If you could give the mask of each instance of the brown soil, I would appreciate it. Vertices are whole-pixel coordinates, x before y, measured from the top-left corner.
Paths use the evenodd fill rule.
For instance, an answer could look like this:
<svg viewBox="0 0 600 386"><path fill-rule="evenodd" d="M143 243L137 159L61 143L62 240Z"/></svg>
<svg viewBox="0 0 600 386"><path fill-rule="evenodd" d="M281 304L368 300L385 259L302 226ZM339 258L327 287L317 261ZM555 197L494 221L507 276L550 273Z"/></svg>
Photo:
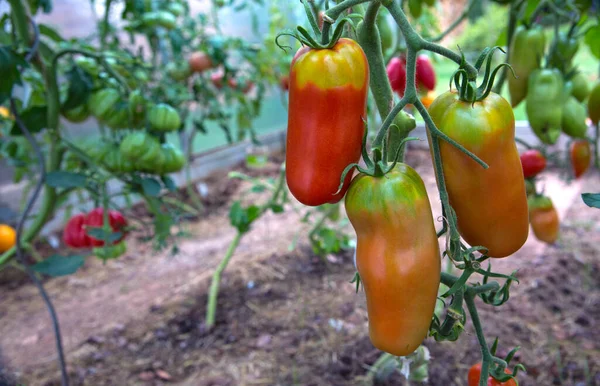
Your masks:
<svg viewBox="0 0 600 386"><path fill-rule="evenodd" d="M216 327L207 332L203 324L207 292L213 270L223 256L234 233L227 220L228 203L233 196L247 199L247 184L229 182L222 173L207 184L215 203L200 220L183 225L189 237L179 240L179 253L156 252L147 244L132 240L127 257L104 264L92 259L76 275L46 281L59 313L73 385L157 385L168 384L212 386L231 385L366 385L368 367L381 355L369 342L364 294L354 294L354 286L348 283L355 272L350 251L328 257L329 265L313 254L306 240L306 225L299 223L304 211L287 210L281 215L268 214L258 221L240 245L222 280ZM600 191L600 176L594 173L568 186L550 173L545 183L563 219L561 240L550 248L531 238L515 256L494 262L494 270L509 273L518 268L519 285L512 286L510 302L498 308L481 304L480 313L489 343L499 335L501 355L519 344L522 348L515 359L525 364L529 372L518 377L522 385L600 385L600 334L595 324L600 315L599 211L585 207L579 198L580 191ZM59 385L59 379L47 313L33 287L28 284L9 290L4 287L0 311L0 344L7 367L26 385ZM429 375L431 385L464 385L467 369L480 357L476 338L469 321L464 334L454 343L425 342L432 354ZM428 188L435 214L439 214L439 205L428 154L425 150L409 152L409 162L420 172ZM381 385L403 385L401 375L395 374ZM299 235L299 242L295 251L288 248Z"/></svg>

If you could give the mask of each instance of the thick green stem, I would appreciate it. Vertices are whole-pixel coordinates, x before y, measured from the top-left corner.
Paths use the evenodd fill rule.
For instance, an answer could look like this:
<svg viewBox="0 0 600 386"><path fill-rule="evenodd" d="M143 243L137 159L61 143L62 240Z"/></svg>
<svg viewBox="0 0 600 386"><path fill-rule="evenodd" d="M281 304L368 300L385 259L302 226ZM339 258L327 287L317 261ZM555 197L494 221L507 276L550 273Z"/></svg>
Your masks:
<svg viewBox="0 0 600 386"><path fill-rule="evenodd" d="M377 12L380 6L380 2L372 2L367 9L364 20L359 24L357 33L358 41L364 51L369 63L370 77L370 88L382 121L390 113L393 103L393 94L386 72L386 68L381 47L381 42L379 33L376 26L376 22Z"/></svg>
<svg viewBox="0 0 600 386"><path fill-rule="evenodd" d="M106 39L107 39L110 26L109 21L110 14L110 10L112 3L113 0L106 0L105 5L105 11L103 19L100 30L101 34L101 47L103 51L106 47Z"/></svg>
<svg viewBox="0 0 600 386"><path fill-rule="evenodd" d="M205 323L207 328L213 327L215 323L217 301L221 276L223 271L225 270L242 237L243 233L238 232L230 244L224 257L215 271L213 275L208 300L206 314L206 319Z"/></svg>
<svg viewBox="0 0 600 386"><path fill-rule="evenodd" d="M600 150L599 146L600 138L600 122L595 125L595 126L594 149L595 147L595 166L600 169Z"/></svg>
<svg viewBox="0 0 600 386"><path fill-rule="evenodd" d="M530 24L532 24L534 23L536 18L543 12L546 6L550 2L547 0L542 0L538 5L531 15L529 21L530 19Z"/></svg>
<svg viewBox="0 0 600 386"><path fill-rule="evenodd" d="M29 12L27 10L27 2L19 0L8 0L11 8L11 15L13 26L17 33L17 35L24 45L30 45L30 33L28 16Z"/></svg>
<svg viewBox="0 0 600 386"><path fill-rule="evenodd" d="M335 20L345 11L357 5L368 2L373 0L347 0L335 6L330 8L325 14Z"/></svg>
<svg viewBox="0 0 600 386"><path fill-rule="evenodd" d="M475 295L471 293L467 293L465 297L465 302L469 311L476 335L480 345L482 356L482 362L479 386L487 386L488 382L489 370L490 363L492 362L492 356L487 345L478 313L474 300L475 299Z"/></svg>
<svg viewBox="0 0 600 386"><path fill-rule="evenodd" d="M519 12L521 3L514 1L516 2L511 3L508 23L507 28L507 41L506 50L507 54L506 58L506 62L510 62L510 50L515 30L516 30ZM508 76L509 70L508 68L503 68L500 73L500 76L494 86L493 91L498 94L501 94L502 88L507 76Z"/></svg>
<svg viewBox="0 0 600 386"><path fill-rule="evenodd" d="M231 243L224 258L219 265L213 275L208 300L206 314L206 319L205 323L207 328L213 327L215 323L216 309L221 274L226 268L242 237L246 234L247 230L243 232L238 231L234 239ZM259 218L270 208L277 202L285 184L285 168L282 166L277 184L270 199L265 204L261 206L258 214L254 220L255 221Z"/></svg>

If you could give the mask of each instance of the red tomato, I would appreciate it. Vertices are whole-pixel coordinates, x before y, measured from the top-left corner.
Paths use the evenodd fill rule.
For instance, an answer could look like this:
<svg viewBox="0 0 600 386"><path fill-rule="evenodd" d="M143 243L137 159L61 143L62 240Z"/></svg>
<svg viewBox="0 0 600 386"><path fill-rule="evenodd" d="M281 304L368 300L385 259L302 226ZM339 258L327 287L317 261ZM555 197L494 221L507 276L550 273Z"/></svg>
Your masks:
<svg viewBox="0 0 600 386"><path fill-rule="evenodd" d="M214 86L218 89L221 89L223 86L223 80L224 74L221 72L216 72L211 74L211 81Z"/></svg>
<svg viewBox="0 0 600 386"><path fill-rule="evenodd" d="M192 72L202 72L208 69L214 67L211 59L205 52L199 51L191 54L188 60L189 66Z"/></svg>
<svg viewBox="0 0 600 386"><path fill-rule="evenodd" d="M109 210L108 217L110 226L113 232L122 232L122 237L117 240L112 244L116 244L125 238L126 233L124 228L127 226L127 221L119 211ZM85 219L85 226L90 227L99 228L103 227L104 221L104 212L103 208L96 208L87 215ZM100 240L89 236L92 246L104 246L104 240Z"/></svg>
<svg viewBox="0 0 600 386"><path fill-rule="evenodd" d="M390 83L392 90L396 92L399 96L403 96L405 91L406 83L406 62L404 58L396 57L391 59L387 66L387 73Z"/></svg>
<svg viewBox="0 0 600 386"><path fill-rule="evenodd" d="M521 165L522 163L523 173L525 178L530 178L534 177L544 170L546 166L546 159L539 150L531 149L524 152L520 155Z"/></svg>
<svg viewBox="0 0 600 386"><path fill-rule="evenodd" d="M435 89L436 81L436 76L434 68L430 60L428 55L422 55L418 56L416 60L416 79L417 87L421 88L421 86L427 90L432 91Z"/></svg>
<svg viewBox="0 0 600 386"><path fill-rule="evenodd" d="M365 54L358 43L350 39L342 38L330 49L313 49L305 46L297 52L291 65L286 159L286 179L293 196L305 205L316 206L328 203L336 203L342 199L351 181L352 173L348 173L342 190L338 192L342 173L347 166L358 161L361 153L369 78L369 67Z"/></svg>
<svg viewBox="0 0 600 386"><path fill-rule="evenodd" d="M590 165L591 158L591 154L590 145L588 141L584 140L577 140L572 143L570 152L572 165L575 177L578 178L586 172Z"/></svg>
<svg viewBox="0 0 600 386"><path fill-rule="evenodd" d="M473 365L469 371L468 376L468 386L479 386L479 383L482 363L477 364ZM505 382L501 382L497 380L490 376L489 375L487 386L517 386L516 380L512 379ZM507 374L512 374L508 369L504 369Z"/></svg>
<svg viewBox="0 0 600 386"><path fill-rule="evenodd" d="M85 248L91 246L91 241L89 237L86 233L84 228L85 220L85 215L79 214L72 217L67 223L63 231L63 240L65 244L73 248Z"/></svg>

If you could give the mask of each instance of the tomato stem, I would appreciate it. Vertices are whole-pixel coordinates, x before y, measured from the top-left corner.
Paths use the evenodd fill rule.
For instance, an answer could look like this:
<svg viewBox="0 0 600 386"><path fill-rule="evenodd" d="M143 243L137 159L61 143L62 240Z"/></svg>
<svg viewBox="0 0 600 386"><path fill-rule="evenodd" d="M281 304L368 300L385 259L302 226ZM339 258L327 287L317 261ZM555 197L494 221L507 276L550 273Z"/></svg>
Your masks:
<svg viewBox="0 0 600 386"><path fill-rule="evenodd" d="M370 73L370 88L382 121L387 117L391 110L393 103L393 93L388 79L386 73L385 63L381 49L381 42L379 34L376 28L376 19L380 4L379 2L371 2L368 7L363 22L359 24L357 34L358 41L363 49L368 60Z"/></svg>
<svg viewBox="0 0 600 386"><path fill-rule="evenodd" d="M487 386L487 379L488 381L490 362L492 361L492 357L485 339L478 313L474 300L475 294L468 291L467 292L464 299L472 321L481 350L482 356L482 363L479 384L481 386Z"/></svg>
<svg viewBox="0 0 600 386"><path fill-rule="evenodd" d="M205 324L208 329L212 328L215 324L216 316L217 301L221 276L223 272L226 268L230 260L244 235L250 230L249 225L245 230L241 231L239 230L230 244L223 259L217 267L213 275L208 297L205 319ZM250 223L250 224L259 218L274 205L278 202L285 186L285 164L282 164L278 181L276 186L272 187L273 192L270 198L266 203L259 207L259 211Z"/></svg>
<svg viewBox="0 0 600 386"><path fill-rule="evenodd" d="M345 11L357 5L368 2L370 2L373 0L346 0L341 3L334 6L325 12L325 16L326 15L335 20Z"/></svg>

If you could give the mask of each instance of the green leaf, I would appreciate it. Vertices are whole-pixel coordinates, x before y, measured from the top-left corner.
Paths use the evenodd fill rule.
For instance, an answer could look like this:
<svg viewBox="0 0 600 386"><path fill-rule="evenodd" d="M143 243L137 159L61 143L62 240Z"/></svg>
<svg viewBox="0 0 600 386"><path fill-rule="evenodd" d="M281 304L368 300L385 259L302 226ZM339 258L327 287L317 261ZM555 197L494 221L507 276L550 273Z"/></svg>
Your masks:
<svg viewBox="0 0 600 386"><path fill-rule="evenodd" d="M47 124L47 106L34 106L20 113L21 120L26 127L31 133L35 133L39 132L45 128ZM23 135L22 131L15 121L11 130L11 135Z"/></svg>
<svg viewBox="0 0 600 386"><path fill-rule="evenodd" d="M583 195L582 193L582 198L585 204L590 207L595 208L599 208L600 210L600 193L584 193Z"/></svg>
<svg viewBox="0 0 600 386"><path fill-rule="evenodd" d="M177 187L174 181L171 177L167 176L162 176L161 179L166 188L170 191L173 192L177 190Z"/></svg>
<svg viewBox="0 0 600 386"><path fill-rule="evenodd" d="M37 14L38 8L40 8L41 7L43 12L47 14L51 12L52 10L52 1L50 0L29 0L30 9L33 15Z"/></svg>
<svg viewBox="0 0 600 386"><path fill-rule="evenodd" d="M74 66L67 72L66 76L69 81L69 86L67 98L62 107L65 110L69 110L79 106L85 103L92 92L93 86L93 80L90 75L79 66Z"/></svg>
<svg viewBox="0 0 600 386"><path fill-rule="evenodd" d="M101 227L86 227L86 234L96 239L101 240L109 244L112 244L123 237L123 232L112 232L112 230L108 230Z"/></svg>
<svg viewBox="0 0 600 386"><path fill-rule="evenodd" d="M161 187L160 183L156 180L152 178L144 178L141 182L142 187L144 194L145 194L152 197L156 197L160 194L161 188Z"/></svg>
<svg viewBox="0 0 600 386"><path fill-rule="evenodd" d="M596 58L600 59L600 24L594 27L590 28L587 32L585 36L585 42L589 47L590 51Z"/></svg>
<svg viewBox="0 0 600 386"><path fill-rule="evenodd" d="M252 186L251 191L251 192L256 193L260 193L265 191L266 189L266 187L265 186L261 184L259 184Z"/></svg>
<svg viewBox="0 0 600 386"><path fill-rule="evenodd" d="M55 171L47 174L45 182L48 186L56 188L80 188L86 186L87 177L85 175L77 173L64 171Z"/></svg>
<svg viewBox="0 0 600 386"><path fill-rule="evenodd" d="M283 213L284 211L284 207L282 205L276 204L272 204L271 207L272 212L277 214L279 213Z"/></svg>
<svg viewBox="0 0 600 386"><path fill-rule="evenodd" d="M248 154L246 158L246 162L248 167L255 168L261 168L267 165L268 163L268 156L263 154Z"/></svg>
<svg viewBox="0 0 600 386"><path fill-rule="evenodd" d="M527 0L527 3L523 17L523 19L529 19L539 4L541 0Z"/></svg>
<svg viewBox="0 0 600 386"><path fill-rule="evenodd" d="M240 201L235 201L230 210L229 216L231 224L234 227L241 233L245 233L249 230L252 223L254 221L261 215L261 210L259 206L253 205L247 208L242 208Z"/></svg>
<svg viewBox="0 0 600 386"><path fill-rule="evenodd" d="M242 207L240 202L236 200L233 204L230 209L229 217L231 225L236 228L241 232L245 225L247 225L247 218L245 210Z"/></svg>
<svg viewBox="0 0 600 386"><path fill-rule="evenodd" d="M70 256L52 255L47 259L36 264L31 267L34 271L54 277L69 275L74 273L85 263L85 256L78 255Z"/></svg>
<svg viewBox="0 0 600 386"><path fill-rule="evenodd" d="M255 205L252 205L246 209L248 220L249 224L250 224L260 216L260 209L259 207Z"/></svg>
<svg viewBox="0 0 600 386"><path fill-rule="evenodd" d="M59 43L65 41L65 40L56 30L49 26L45 24L38 24L40 34L49 38L54 41Z"/></svg>
<svg viewBox="0 0 600 386"><path fill-rule="evenodd" d="M13 85L18 84L22 84L21 77L21 72L17 66L25 67L29 66L21 56L9 46L0 46L0 72L2 79L0 83L0 105L10 97Z"/></svg>
<svg viewBox="0 0 600 386"><path fill-rule="evenodd" d="M507 31L504 29L499 35L496 41L495 45L498 46L503 47L507 46L508 42L507 41Z"/></svg>

